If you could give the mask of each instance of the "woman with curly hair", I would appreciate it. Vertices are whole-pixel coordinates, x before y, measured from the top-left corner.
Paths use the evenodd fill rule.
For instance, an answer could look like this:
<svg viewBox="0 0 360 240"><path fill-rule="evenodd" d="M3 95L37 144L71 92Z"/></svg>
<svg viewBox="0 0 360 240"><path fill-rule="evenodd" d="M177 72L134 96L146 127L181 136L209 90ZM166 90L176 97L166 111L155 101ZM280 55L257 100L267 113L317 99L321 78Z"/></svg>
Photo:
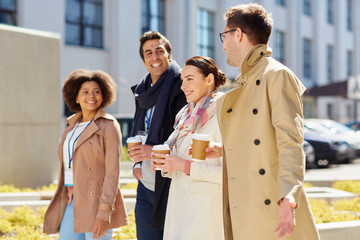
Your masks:
<svg viewBox="0 0 360 240"><path fill-rule="evenodd" d="M100 70L92 71L81 69L76 69L65 80L62 91L64 99L70 110L77 113L67 118L67 127L64 131L58 152L60 163L60 169L57 190L46 212L44 222L44 232L49 233L59 232L59 240L92 239L112 239L112 228L120 227L127 224L127 216L123 199L119 187L119 178L121 154L121 137L120 126L114 117L102 110L115 101L117 87L111 76Z"/></svg>
<svg viewBox="0 0 360 240"><path fill-rule="evenodd" d="M166 154L153 153L153 156L163 158L164 160L156 159L152 158L152 165L153 169L156 167L161 168L163 175L172 179L170 187L164 227L164 240L186 240L190 239L207 240L219 240L224 239L222 216L222 158L209 158L204 161L193 161L188 151L194 134L206 134L215 142L221 142L221 136L216 115L216 101L218 94L217 89L226 82L225 74L219 70L214 61L210 57L196 56L187 60L182 70L181 74L182 84L181 88L185 95L188 103L176 116L176 124L175 129L166 142L172 149L171 154Z"/></svg>

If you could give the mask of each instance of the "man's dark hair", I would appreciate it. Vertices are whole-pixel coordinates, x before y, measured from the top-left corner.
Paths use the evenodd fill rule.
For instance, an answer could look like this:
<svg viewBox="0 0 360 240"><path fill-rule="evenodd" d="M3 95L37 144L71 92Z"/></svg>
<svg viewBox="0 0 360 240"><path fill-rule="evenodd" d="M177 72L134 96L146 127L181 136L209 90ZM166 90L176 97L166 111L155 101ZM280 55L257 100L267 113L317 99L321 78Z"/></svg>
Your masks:
<svg viewBox="0 0 360 240"><path fill-rule="evenodd" d="M146 41L151 40L158 39L163 43L165 48L169 55L171 55L171 45L168 39L160 33L156 31L148 31L143 34L140 39L140 45L139 52L142 59L144 62L144 59L143 46Z"/></svg>
<svg viewBox="0 0 360 240"><path fill-rule="evenodd" d="M273 22L272 18L271 13L266 12L265 8L258 4L254 3L252 4L243 4L232 7L227 10L224 16L225 21L227 22L227 27L230 29L240 28L244 31L248 38L251 43L255 45L260 44L267 44L272 30Z"/></svg>

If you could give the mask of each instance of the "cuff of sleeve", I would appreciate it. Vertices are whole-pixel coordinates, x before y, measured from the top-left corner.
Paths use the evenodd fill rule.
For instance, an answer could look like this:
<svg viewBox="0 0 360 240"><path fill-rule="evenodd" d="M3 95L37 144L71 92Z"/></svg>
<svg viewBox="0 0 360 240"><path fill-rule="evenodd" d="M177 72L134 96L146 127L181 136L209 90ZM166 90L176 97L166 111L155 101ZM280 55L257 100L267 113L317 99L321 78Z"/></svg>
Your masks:
<svg viewBox="0 0 360 240"><path fill-rule="evenodd" d="M115 210L115 206L113 205L102 203L100 203L99 206L98 211L96 217L97 218L102 219L110 223L111 219L111 215Z"/></svg>
<svg viewBox="0 0 360 240"><path fill-rule="evenodd" d="M190 160L185 160L185 167L184 171L187 176L190 176L191 162Z"/></svg>

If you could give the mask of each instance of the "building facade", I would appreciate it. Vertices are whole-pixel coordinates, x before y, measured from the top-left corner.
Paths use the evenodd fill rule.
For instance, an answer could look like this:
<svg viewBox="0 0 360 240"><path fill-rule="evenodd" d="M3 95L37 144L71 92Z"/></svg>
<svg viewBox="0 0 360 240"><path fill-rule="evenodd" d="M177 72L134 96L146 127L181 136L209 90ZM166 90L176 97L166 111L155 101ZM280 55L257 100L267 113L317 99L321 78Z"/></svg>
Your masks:
<svg viewBox="0 0 360 240"><path fill-rule="evenodd" d="M229 79L234 79L239 73L239 69L226 65L226 56L222 48L218 33L223 31L225 23L222 17L228 7L241 3L258 2L274 15L274 27L269 44L273 51L273 56L293 70L307 88L311 88L347 80L351 76L360 75L360 16L355 14L360 10L360 0L261 0L255 1L235 0L66 0L0 0L0 22L27 28L55 32L61 36L60 53L60 76L61 82L75 68L101 69L111 74L118 84L118 98L115 104L107 109L111 113L115 114L119 113L130 114L134 112L134 101L129 87L138 82L146 72L139 54L139 39L143 32L149 30L159 30L171 41L173 58L182 66L187 59L195 55L205 55L213 57L222 70L226 73ZM332 118L341 122L346 122L354 118L356 102L343 96L305 96L304 101L304 113L306 117ZM64 106L61 115L66 116Z"/></svg>

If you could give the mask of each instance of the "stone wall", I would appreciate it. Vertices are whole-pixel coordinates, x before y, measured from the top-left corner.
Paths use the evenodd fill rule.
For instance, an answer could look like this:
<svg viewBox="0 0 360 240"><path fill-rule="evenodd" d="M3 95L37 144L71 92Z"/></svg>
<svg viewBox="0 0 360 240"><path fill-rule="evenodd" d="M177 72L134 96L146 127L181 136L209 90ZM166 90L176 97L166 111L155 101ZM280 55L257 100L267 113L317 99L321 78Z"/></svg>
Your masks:
<svg viewBox="0 0 360 240"><path fill-rule="evenodd" d="M4 25L0 25L0 152L0 181L5 184L13 184L18 187L35 187L50 183L53 179L57 178L58 167L57 150L60 134L60 119L59 42L59 35Z"/></svg>

